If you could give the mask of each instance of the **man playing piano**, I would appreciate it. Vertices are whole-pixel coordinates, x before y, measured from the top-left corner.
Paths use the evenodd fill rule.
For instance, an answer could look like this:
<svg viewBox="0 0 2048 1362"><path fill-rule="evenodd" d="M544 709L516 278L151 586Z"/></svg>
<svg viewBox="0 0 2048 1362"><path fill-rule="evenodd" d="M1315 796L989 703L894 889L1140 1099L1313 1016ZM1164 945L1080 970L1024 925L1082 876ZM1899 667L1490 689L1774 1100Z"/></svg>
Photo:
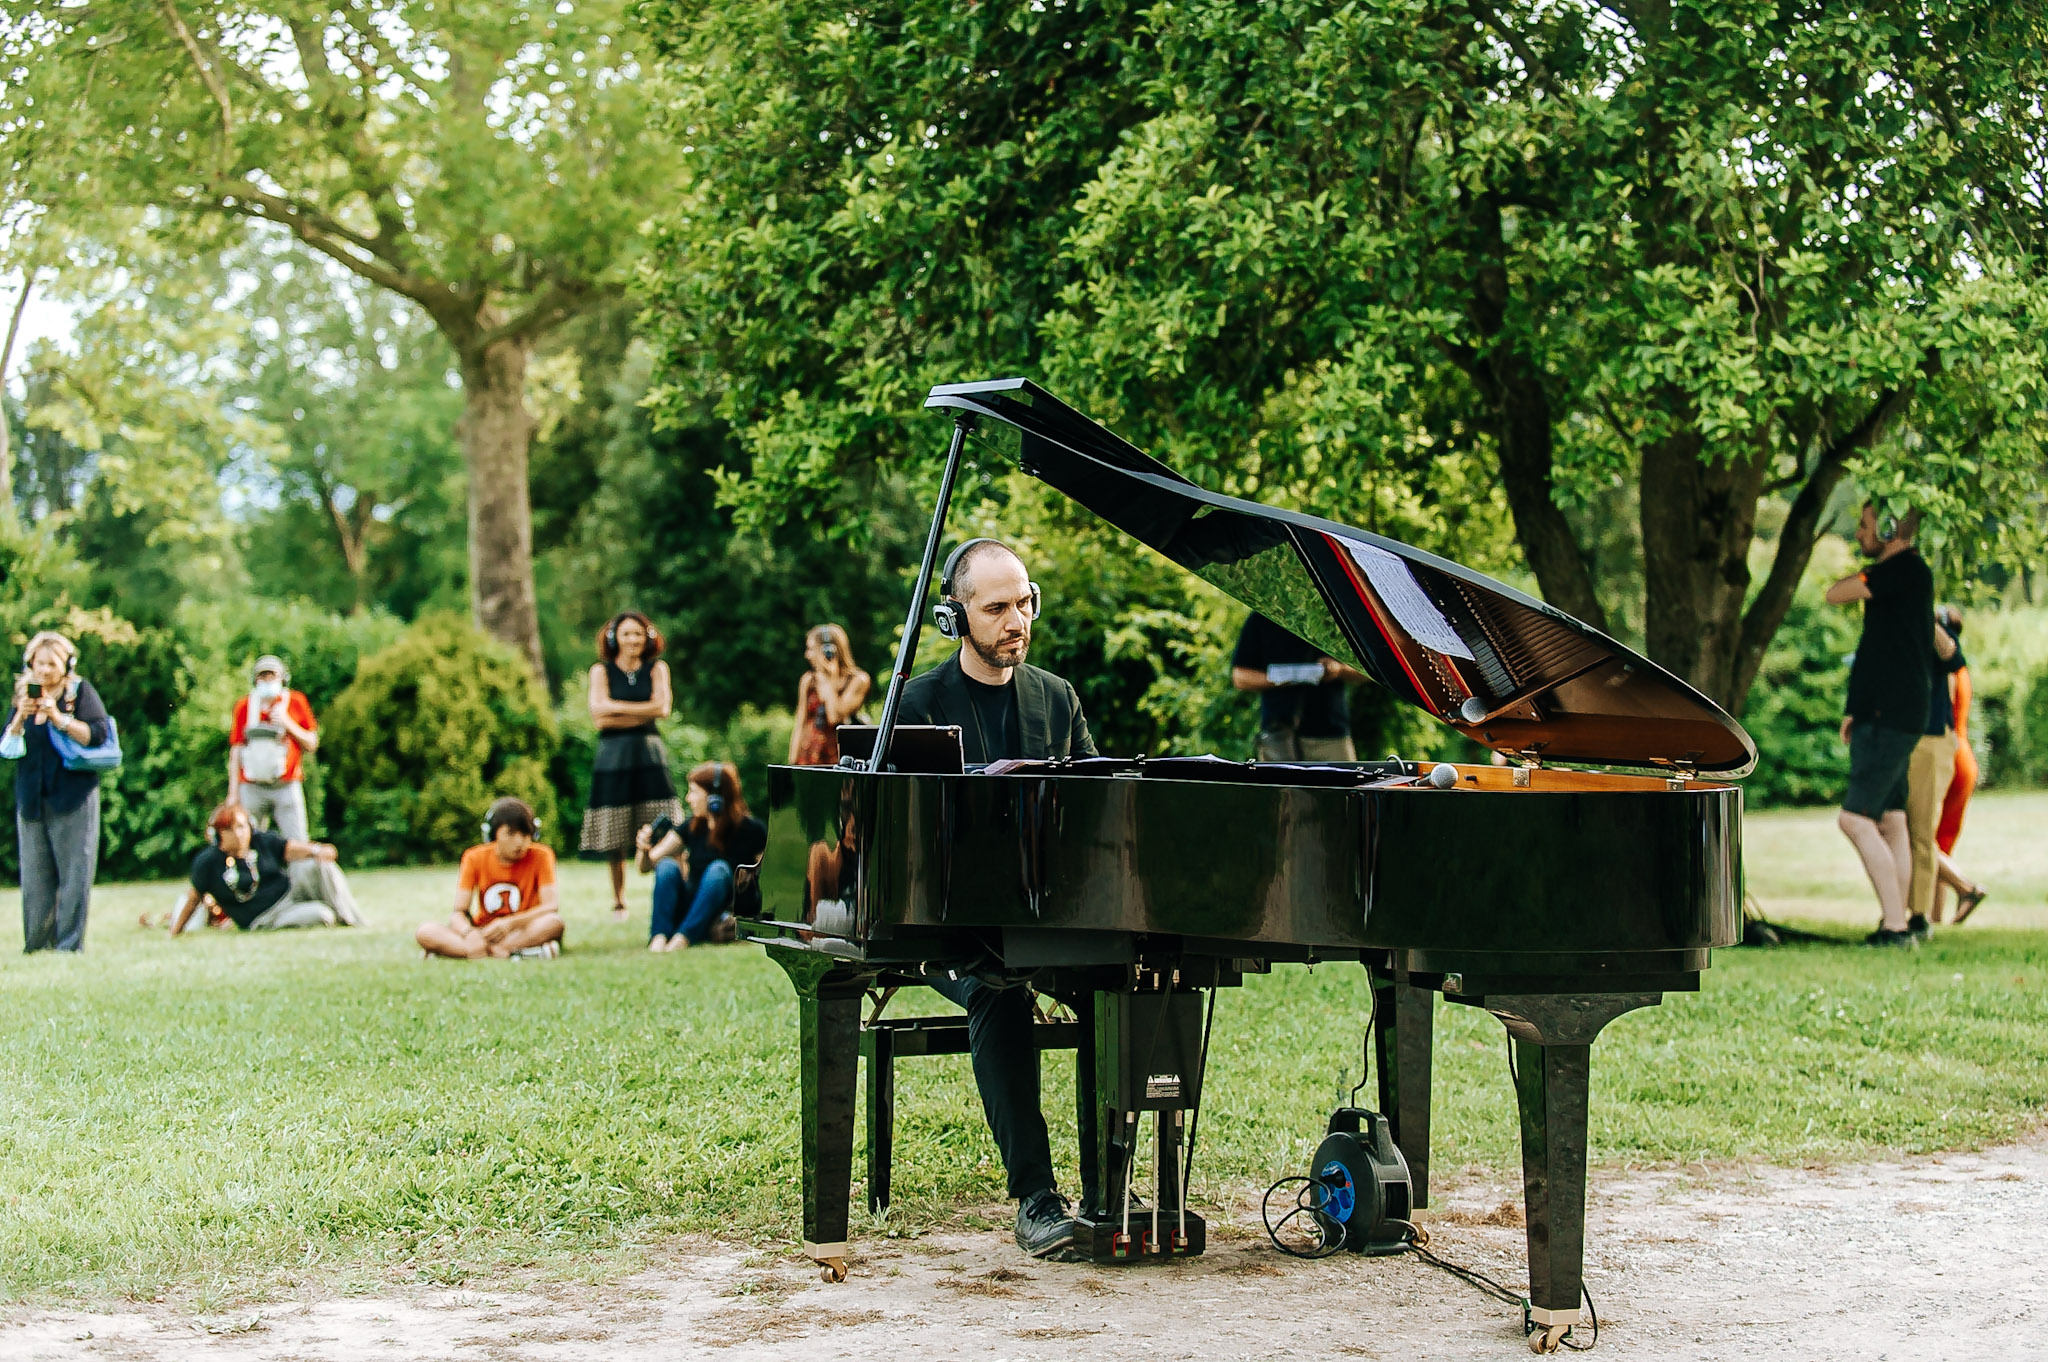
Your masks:
<svg viewBox="0 0 2048 1362"><path fill-rule="evenodd" d="M952 658L905 684L898 719L905 724L947 724L961 728L965 762L972 767L1006 759L1047 759L1097 755L1075 689L1065 679L1024 663L1041 596L1019 556L1000 541L975 538L956 549L942 571L937 615L942 633L962 644ZM1054 1180L1047 1128L1040 1106L1040 1072L1030 991L1021 984L1003 987L970 977L933 986L967 1011L972 1064L986 1116L1006 1167L1009 1194L1020 1201L1015 1233L1019 1246L1032 1256L1050 1256L1071 1244L1076 1230Z"/></svg>

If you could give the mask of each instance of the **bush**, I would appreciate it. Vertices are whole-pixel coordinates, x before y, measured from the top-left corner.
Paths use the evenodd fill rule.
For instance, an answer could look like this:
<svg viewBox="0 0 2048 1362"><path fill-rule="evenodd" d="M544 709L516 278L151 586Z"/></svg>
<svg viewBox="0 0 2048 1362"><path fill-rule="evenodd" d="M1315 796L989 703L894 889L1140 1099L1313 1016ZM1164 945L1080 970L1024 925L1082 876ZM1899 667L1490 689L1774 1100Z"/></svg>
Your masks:
<svg viewBox="0 0 2048 1362"><path fill-rule="evenodd" d="M520 657L452 613L423 616L397 642L363 661L355 679L331 705L324 744L330 784L329 823L349 858L361 864L451 858L477 840L477 826L492 799L509 794L527 800L551 829L558 829L556 796L548 775L558 747L558 729L543 686Z"/></svg>

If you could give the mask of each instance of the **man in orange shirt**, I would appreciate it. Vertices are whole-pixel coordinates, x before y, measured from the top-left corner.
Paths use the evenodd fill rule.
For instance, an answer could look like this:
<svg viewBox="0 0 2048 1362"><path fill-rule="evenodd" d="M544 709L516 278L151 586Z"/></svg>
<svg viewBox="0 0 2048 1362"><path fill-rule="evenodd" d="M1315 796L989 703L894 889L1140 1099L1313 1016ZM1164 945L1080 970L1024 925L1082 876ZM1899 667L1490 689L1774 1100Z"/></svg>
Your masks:
<svg viewBox="0 0 2048 1362"><path fill-rule="evenodd" d="M251 692L236 703L231 719L227 804L239 804L259 828L264 822L289 841L308 841L310 835L303 785L303 757L318 747L317 725L306 695L288 687L289 676L280 657L265 654L253 664Z"/></svg>
<svg viewBox="0 0 2048 1362"><path fill-rule="evenodd" d="M559 915L554 853L534 840L540 827L529 805L509 796L493 803L483 826L485 842L468 850L462 857L458 892L449 923L424 923L416 930L416 941L427 954L455 958L544 958L558 954L564 927Z"/></svg>

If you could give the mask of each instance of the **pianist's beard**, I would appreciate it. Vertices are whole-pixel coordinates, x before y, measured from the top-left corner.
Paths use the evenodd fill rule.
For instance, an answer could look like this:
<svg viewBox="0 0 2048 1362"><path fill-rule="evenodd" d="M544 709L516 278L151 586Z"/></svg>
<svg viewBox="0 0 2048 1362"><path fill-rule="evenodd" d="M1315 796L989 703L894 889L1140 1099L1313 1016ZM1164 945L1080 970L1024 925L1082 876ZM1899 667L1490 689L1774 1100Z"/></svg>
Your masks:
<svg viewBox="0 0 2048 1362"><path fill-rule="evenodd" d="M967 641L983 663L992 669L1011 669L1023 663L1029 648L1030 634L1028 629L1020 632L1004 634L992 643L986 643L970 631Z"/></svg>

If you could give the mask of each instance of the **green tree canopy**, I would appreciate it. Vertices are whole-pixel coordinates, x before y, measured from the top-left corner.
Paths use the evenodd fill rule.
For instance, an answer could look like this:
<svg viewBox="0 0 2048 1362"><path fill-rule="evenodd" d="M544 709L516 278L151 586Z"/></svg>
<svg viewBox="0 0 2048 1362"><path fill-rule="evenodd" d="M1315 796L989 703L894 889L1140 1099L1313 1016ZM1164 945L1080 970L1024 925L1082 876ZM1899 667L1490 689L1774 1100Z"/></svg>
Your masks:
<svg viewBox="0 0 2048 1362"><path fill-rule="evenodd" d="M900 419L925 383L1017 370L1043 375L1078 403L1207 483L1356 516L1399 488L1403 513L1455 555L1478 528L1447 522L1440 506L1496 483L1524 558L1549 600L1599 625L1609 617L1573 507L1622 483L1634 493L1647 651L1727 705L1740 707L1844 480L1927 510L1950 567L2039 557L2044 433L2039 104L2048 70L2041 6L1994 4L1569 3L1056 0L961 7L907 0L857 12L806 2L690 7L651 1L695 190L646 272L675 397L713 390L754 455L754 480L726 488L760 519L815 506L851 467L907 449ZM1778 527L1762 582L1750 560L1764 508Z"/></svg>
<svg viewBox="0 0 2048 1362"><path fill-rule="evenodd" d="M671 180L643 140L644 85L619 0L537 6L386 0L354 5L130 0L89 6L43 7L0 24L0 125L6 140L6 199L37 205L54 228L88 235L112 208L146 208L160 230L225 244L246 230L267 230L417 304L447 339L463 382L464 409L458 426L469 470L469 582L477 620L539 664L527 481L531 419L523 394L533 344L618 282L641 215L665 200Z"/></svg>

